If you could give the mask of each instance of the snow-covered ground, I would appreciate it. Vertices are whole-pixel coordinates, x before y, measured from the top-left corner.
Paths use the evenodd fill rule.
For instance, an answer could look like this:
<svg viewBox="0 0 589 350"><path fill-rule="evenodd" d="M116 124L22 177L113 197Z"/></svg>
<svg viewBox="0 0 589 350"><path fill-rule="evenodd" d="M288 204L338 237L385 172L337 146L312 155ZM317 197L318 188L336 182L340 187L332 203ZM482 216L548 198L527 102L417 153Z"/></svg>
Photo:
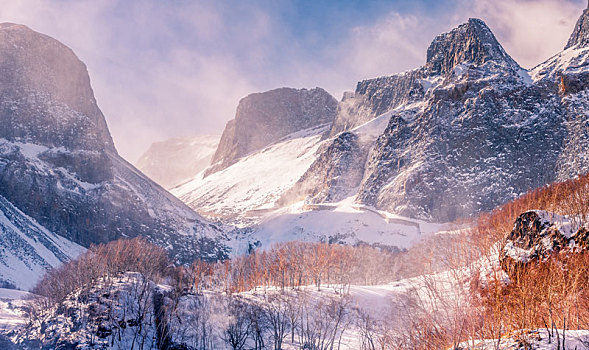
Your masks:
<svg viewBox="0 0 589 350"><path fill-rule="evenodd" d="M306 204L304 198L284 207L278 202L297 182L317 158L320 147L331 140L322 140L322 135L327 131L328 125L291 134L282 140L242 159L225 169L205 177L201 173L191 180L171 190L174 195L206 217L248 229L246 234L230 237L228 244L232 249L232 255L244 254L252 243L268 247L273 243L292 241L315 241L338 242L350 244L365 243L406 249L428 234L442 230L445 226L401 217L356 204L354 195L338 203ZM372 142L384 131L391 116L392 110L352 130L365 142Z"/></svg>
<svg viewBox="0 0 589 350"><path fill-rule="evenodd" d="M340 328L336 333L341 350L359 349L361 341L361 317L368 317L374 324L385 325L395 332L401 332L404 328L405 312L410 303L435 306L439 300L432 297L430 286L434 283L446 299L461 304L465 289L460 277L448 272L402 280L388 284L369 286L353 285L343 287L339 285L322 285L319 291L315 285L296 289L262 288L242 293L237 296L261 306L272 302L272 296L289 295L295 302L292 307L302 307L302 312L312 318L310 327L320 327L313 322L332 322L323 318L334 316L328 312L336 310L327 305L333 302L344 307ZM92 332L97 332L101 329L89 313L94 303L115 316L125 310L123 319L132 319L136 308L143 303L151 315L144 320L144 329L141 335L151 339L154 332L154 319L152 307L147 304L152 299L151 292L145 295L140 293L143 287L156 288L161 291L171 291L170 287L141 281L141 277L134 273L129 273L108 283L98 283L80 298L79 292L75 292L64 304L65 308L50 309L49 314L42 316L47 326L38 323L26 337L31 335L79 342L89 349L94 348L88 345L92 338ZM174 340L190 341L199 332L197 323L205 321L210 330L215 349L230 349L223 341L223 332L233 319L227 307L234 298L222 293L205 292L204 296L187 295L181 298L177 310L181 322L172 324ZM0 289L0 331L17 331L10 336L19 339L18 331L27 321L21 308L31 294L12 290ZM135 329L130 326L121 330L122 338L111 348L123 349L131 342ZM289 333L282 348L286 350L300 349L298 334L293 344ZM108 337L93 339L101 344L106 344ZM69 308L77 311L70 314L63 312ZM78 328L75 323L86 324L86 328ZM267 342L271 346L271 336L267 334ZM113 327L106 319L102 324ZM330 331L326 327L321 332ZM148 348L154 348L152 343Z"/></svg>
<svg viewBox="0 0 589 350"><path fill-rule="evenodd" d="M587 72L589 69L589 47L576 47L576 46L565 50L552 57L545 62L532 69L530 72L531 77L535 82L546 78L553 79L559 74L566 73L576 73Z"/></svg>
<svg viewBox="0 0 589 350"><path fill-rule="evenodd" d="M241 254L247 251L248 244L252 242L259 242L262 247L268 247L277 242L300 241L315 242L319 241L352 244L363 243L374 245L407 249L425 237L448 228L447 224L433 224L418 220L406 218L364 206L356 205L352 196L338 203L308 205L303 202L299 202L285 208L278 210L263 218L259 224L253 227L246 239L240 239L229 242L234 254Z"/></svg>
<svg viewBox="0 0 589 350"><path fill-rule="evenodd" d="M16 290L0 288L0 330L7 331L14 329L23 325L26 323L26 319L21 309L27 299L30 298L31 294L26 292Z"/></svg>
<svg viewBox="0 0 589 350"><path fill-rule="evenodd" d="M462 348L476 350L510 350L523 349L546 350L562 350L560 349L580 350L589 348L589 330L567 330L563 332L563 329L554 330L550 330L553 334L549 335L549 330L543 329L537 330L524 330L520 331L515 334L505 338L481 341L466 342L461 344ZM563 333L564 335L564 348L563 345ZM556 333L559 333L558 340Z"/></svg>

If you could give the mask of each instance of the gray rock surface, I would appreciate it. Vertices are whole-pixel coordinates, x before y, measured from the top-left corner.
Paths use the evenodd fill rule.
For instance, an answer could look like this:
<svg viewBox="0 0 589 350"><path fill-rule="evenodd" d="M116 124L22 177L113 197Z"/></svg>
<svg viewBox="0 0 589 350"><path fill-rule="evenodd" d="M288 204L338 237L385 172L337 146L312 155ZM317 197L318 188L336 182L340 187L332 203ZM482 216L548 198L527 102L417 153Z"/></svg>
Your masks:
<svg viewBox="0 0 589 350"><path fill-rule="evenodd" d="M337 109L337 102L331 95L321 88L315 88L311 90L303 89L281 88L273 90L249 95L241 100L238 105L235 118L227 123L218 148L213 158L213 165L207 170L206 175L219 171L233 164L240 158L274 143L286 136L295 132L326 124L332 123Z"/></svg>
<svg viewBox="0 0 589 350"><path fill-rule="evenodd" d="M581 252L589 247L589 232L587 227L574 223L567 218L545 211L533 210L521 214L515 221L513 230L506 235L504 243L500 253L500 261L503 268L508 272L514 267L521 266L536 261L544 261L553 255L563 253Z"/></svg>
<svg viewBox="0 0 589 350"><path fill-rule="evenodd" d="M587 46L589 43L589 4L588 7L583 14L579 19L576 24L575 29L568 41L564 49L567 49L578 46Z"/></svg>
<svg viewBox="0 0 589 350"><path fill-rule="evenodd" d="M338 159L349 163L338 167L364 171L357 197L359 203L415 218L443 222L489 210L531 189L559 179L566 179L589 170L589 91L589 65L584 30L589 11L585 11L571 39L575 45L530 71L523 70L504 50L482 20L473 19L449 32L436 37L427 51L427 62L423 67L404 73L360 82L354 94L348 94L341 103L330 133L332 146L324 147L319 159ZM340 141L337 136L340 132L356 133L355 129L379 116L389 118L389 125L369 149L366 157L346 157L342 155L359 153L360 147L353 151L346 149L341 156L330 154ZM321 185L297 184L300 190L306 188L308 201L315 203L341 197L333 194L339 174L327 177ZM331 163L327 160L321 169L317 163L312 172L318 174L330 174ZM331 196L317 196L317 191L308 188L318 186ZM305 175L302 182L313 176Z"/></svg>
<svg viewBox="0 0 589 350"><path fill-rule="evenodd" d="M319 150L320 155L291 190L284 194L278 204L286 204L291 203L302 196L307 196L307 201L314 203L327 203L340 201L353 194L363 177L363 168L355 165L364 163L367 155L367 149L356 134L349 132L342 132L333 141L324 145L325 149Z"/></svg>

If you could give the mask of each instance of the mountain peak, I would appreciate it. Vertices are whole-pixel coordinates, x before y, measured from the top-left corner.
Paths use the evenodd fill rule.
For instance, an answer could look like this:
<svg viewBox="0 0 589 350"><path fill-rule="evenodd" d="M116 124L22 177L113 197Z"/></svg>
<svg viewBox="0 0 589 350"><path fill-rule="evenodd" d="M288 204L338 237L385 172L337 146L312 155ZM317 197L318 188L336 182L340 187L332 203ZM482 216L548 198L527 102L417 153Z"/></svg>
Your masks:
<svg viewBox="0 0 589 350"><path fill-rule="evenodd" d="M70 146L84 144L88 148L107 148L115 151L113 142L107 127L105 119L97 105L85 64L81 62L72 50L55 39L37 32L23 25L11 23L0 23L0 92L5 102L0 108L0 121L4 127L0 130L0 137L8 139L19 139L49 146ZM38 110L43 106L52 106L52 111L68 109L70 113L61 112L52 114L52 119L45 115L42 123L52 123L49 128L43 128L38 121ZM13 112L8 102L21 107L18 113ZM84 119L84 127L81 126L80 118ZM10 118L19 118L18 122ZM28 112L24 111L26 105Z"/></svg>
<svg viewBox="0 0 589 350"><path fill-rule="evenodd" d="M577 22L574 30L570 37L568 42L565 48L565 50L575 46L579 46L584 47L589 44L589 0L588 3L588 8L583 11L583 13Z"/></svg>
<svg viewBox="0 0 589 350"><path fill-rule="evenodd" d="M476 64L481 64L491 61L510 67L519 67L519 65L507 54L485 22L479 19L471 18L467 22L448 32L437 36L430 45L427 52L427 62L426 66L431 72L446 74L452 72L457 65L468 62Z"/></svg>
<svg viewBox="0 0 589 350"><path fill-rule="evenodd" d="M213 158L213 166L205 173L207 175L225 168L232 164L242 157L269 145L292 133L319 126L332 123L336 115L338 102L327 92L323 88L305 89L296 89L284 87L264 92L251 94L240 100L236 112L235 119L228 122L220 140L219 146Z"/></svg>

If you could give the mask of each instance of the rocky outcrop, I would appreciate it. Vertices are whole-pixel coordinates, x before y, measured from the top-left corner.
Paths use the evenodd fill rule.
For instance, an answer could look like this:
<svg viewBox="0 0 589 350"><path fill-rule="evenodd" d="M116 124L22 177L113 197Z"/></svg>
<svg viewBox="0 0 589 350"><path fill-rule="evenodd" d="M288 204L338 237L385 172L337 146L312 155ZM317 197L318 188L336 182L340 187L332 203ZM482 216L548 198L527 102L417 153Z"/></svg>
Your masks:
<svg viewBox="0 0 589 350"><path fill-rule="evenodd" d="M365 163L367 148L362 146L360 138L355 133L345 132L338 135L333 142L324 145L327 149L319 150L320 155L290 191L283 195L279 202L281 204L287 204L307 195L307 201L313 203L323 203L336 202L344 199L353 194L363 177L363 168L356 165Z"/></svg>
<svg viewBox="0 0 589 350"><path fill-rule="evenodd" d="M589 45L589 6L586 10L584 10L583 14L579 19L576 24L574 31L570 37L564 50L575 47L584 47Z"/></svg>
<svg viewBox="0 0 589 350"><path fill-rule="evenodd" d="M417 102L423 99L424 94L427 88L427 84L422 80L426 76L424 68L411 71L395 75L366 80L362 81L358 83L354 94L346 96L339 105L337 111L337 115L333 123L329 135L334 136L341 132L350 130L372 120L380 115L400 106Z"/></svg>
<svg viewBox="0 0 589 350"><path fill-rule="evenodd" d="M196 137L176 138L154 143L149 148L139 159L136 164L137 168L164 188L169 189L192 178L205 169L211 164L212 157L218 146L219 142L219 136L194 136Z"/></svg>
<svg viewBox="0 0 589 350"><path fill-rule="evenodd" d="M516 219L513 230L507 235L502 249L500 253L500 261L503 268L507 271L516 266L522 266L534 261L544 261L553 255L560 253L569 253L584 250L589 247L589 232L588 228L575 223L568 218L544 211L534 210L523 213Z"/></svg>
<svg viewBox="0 0 589 350"><path fill-rule="evenodd" d="M115 149L104 118L94 98L86 68L70 49L53 39L20 25L2 24L0 28L0 168L0 194L20 210L49 230L83 246L106 242L123 237L145 236L152 241L167 248L178 262L188 262L197 257L213 258L224 254L220 243L218 251L200 251L202 239L216 241L221 232L218 228L205 221L193 211L153 182L119 156Z"/></svg>
<svg viewBox="0 0 589 350"><path fill-rule="evenodd" d="M507 54L485 23L478 19L470 19L468 22L449 32L440 35L434 39L427 51L427 62L425 66L414 70L389 76L366 80L359 82L353 96L343 99L338 108L338 113L330 134L335 135L340 132L348 130L363 124L376 117L400 106L418 102L423 100L425 93L435 82L430 78L436 76L451 75L458 66L465 63L478 66L490 62L497 65L516 70L520 69L519 65Z"/></svg>
<svg viewBox="0 0 589 350"><path fill-rule="evenodd" d="M346 96L338 108L338 114L331 128L331 146L322 148L324 152L332 152L338 142L338 132L355 133L357 128L377 118L389 117L389 125L369 146L363 145L364 155L346 166L364 173L359 185L357 202L406 216L438 221L449 221L485 210L489 210L531 188L542 185L555 179L554 169L567 133L558 88L554 83L535 87L530 76L506 53L484 22L477 19L470 19L467 23L435 38L427 51L427 63L422 67L405 73L360 82L354 94ZM341 175L324 179L324 186L314 185L324 193ZM309 190L307 199L313 202L326 199ZM321 171L315 169L314 173L329 175L328 162ZM321 154L319 159L339 157ZM356 151L346 153L360 153L360 147L356 145Z"/></svg>
<svg viewBox="0 0 589 350"><path fill-rule="evenodd" d="M69 48L48 36L35 32L24 26L10 23L1 23L0 28L0 112L2 124L0 131L0 137L56 147L73 147L94 150L104 149L114 151L114 145L106 124L105 119L97 105L94 97L86 67Z"/></svg>
<svg viewBox="0 0 589 350"><path fill-rule="evenodd" d="M337 109L337 101L323 89L317 88L311 90L303 89L282 88L260 93L251 94L241 100L238 105L235 118L227 123L217 150L212 160L213 164L207 171L206 175L219 171L233 164L242 157L276 142L290 134L321 125L332 123Z"/></svg>

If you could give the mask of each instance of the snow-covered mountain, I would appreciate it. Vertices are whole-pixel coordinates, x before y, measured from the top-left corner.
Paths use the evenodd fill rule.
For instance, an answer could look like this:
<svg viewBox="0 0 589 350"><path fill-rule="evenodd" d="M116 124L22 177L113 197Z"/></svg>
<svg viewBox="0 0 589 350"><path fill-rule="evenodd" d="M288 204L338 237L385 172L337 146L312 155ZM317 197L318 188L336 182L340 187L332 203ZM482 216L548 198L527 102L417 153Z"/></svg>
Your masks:
<svg viewBox="0 0 589 350"><path fill-rule="evenodd" d="M564 51L532 70L523 69L504 49L484 22L476 18L434 39L427 52L426 65L408 72L359 82L354 93L346 93L337 108L337 113L328 131L318 128L292 134L244 157L233 157L232 164L206 177L200 175L171 192L204 215L232 221L242 225L257 225L254 231L285 214L308 216L309 210L332 209L353 201L355 208L435 222L444 222L490 210L532 188L589 171L589 100L587 95L588 77L587 20L589 13L586 9ZM238 134L242 128L251 130L255 125L246 126L231 125L232 133ZM305 223L294 224L304 238ZM264 125L264 120L251 120L256 125ZM272 115L271 109L259 115Z"/></svg>
<svg viewBox="0 0 589 350"><path fill-rule="evenodd" d="M212 157L217 149L219 142L219 136L204 135L199 136L180 138L174 138L159 142L153 143L145 153L140 157L135 165L140 170L146 175L166 189L170 188L192 178L210 165Z"/></svg>
<svg viewBox="0 0 589 350"><path fill-rule="evenodd" d="M489 210L533 188L588 171L587 94L586 46L584 24L588 15L585 11L565 51L531 71L524 70L506 53L484 22L474 19L434 39L428 50L426 65L410 72L360 82L353 97L348 96L341 104L331 132L333 139L320 158L298 184L312 203L339 200L355 187L359 188L356 202L401 215L435 221L447 221ZM373 144L366 146L355 141L354 127L378 116L386 116L389 125ZM363 177L337 169L353 169ZM326 179L316 174L335 174ZM344 145L344 151L332 152ZM342 179L348 185L341 187Z"/></svg>
<svg viewBox="0 0 589 350"><path fill-rule="evenodd" d="M280 88L265 92L251 94L241 100L238 105L235 118L228 122L223 133L217 150L213 158L213 165L205 172L205 176L226 168L241 158L272 144L293 133L325 124L330 124L335 116L337 106L337 102L331 95L321 88L317 88L309 90L305 89Z"/></svg>
<svg viewBox="0 0 589 350"><path fill-rule="evenodd" d="M219 228L203 219L191 209L148 178L118 155L103 116L96 103L85 66L70 49L52 38L35 32L25 26L6 23L0 25L0 121L0 196L8 202L2 207L13 207L42 226L37 236L55 234L63 237L63 244L78 247L72 241L84 247L124 237L143 236L168 249L179 262L191 261L196 257L215 258L224 254L223 247L218 238L221 233ZM57 255L58 261L72 255L52 248L50 240L45 238L36 240ZM14 233L6 229L1 232L3 242L13 234L30 235L26 228ZM46 266L39 258L35 264ZM18 256L26 264L27 256ZM54 241L60 240L51 236Z"/></svg>

